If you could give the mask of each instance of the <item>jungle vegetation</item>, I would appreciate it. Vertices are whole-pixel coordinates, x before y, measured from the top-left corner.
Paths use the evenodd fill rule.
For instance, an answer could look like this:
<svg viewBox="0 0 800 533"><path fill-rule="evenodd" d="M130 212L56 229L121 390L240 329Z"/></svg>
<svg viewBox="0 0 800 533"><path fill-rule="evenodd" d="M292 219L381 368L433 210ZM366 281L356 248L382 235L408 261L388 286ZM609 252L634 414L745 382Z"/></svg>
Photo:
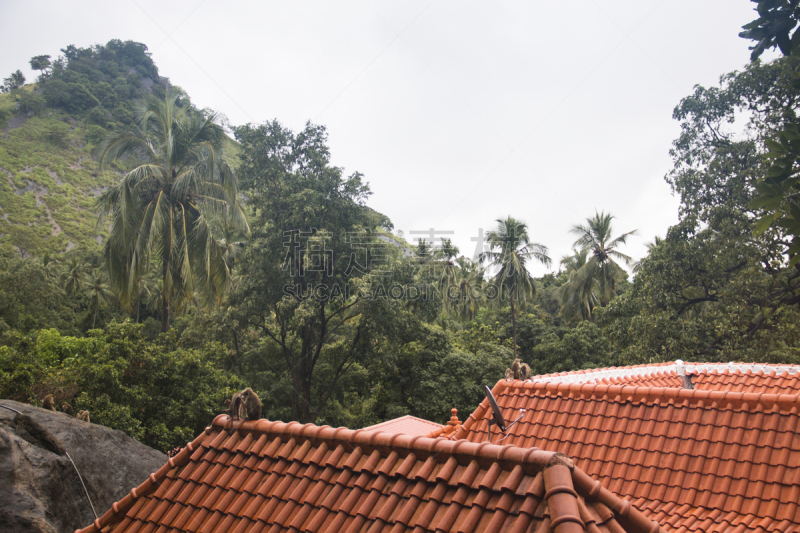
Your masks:
<svg viewBox="0 0 800 533"><path fill-rule="evenodd" d="M645 257L633 264L626 248L636 228L620 227L603 206L584 216L564 238L575 252L555 260L556 272L533 278L526 265L553 262L528 213L498 213L485 255L471 260L446 240L409 245L394 233L390 216L369 208L370 190L364 175L333 166L324 126L310 123L296 132L275 121L230 127L222 117L194 107L186 94L161 77L142 44L116 41L86 49L67 46L59 58L34 57L41 74L33 85L11 72L0 96L0 121L6 136L0 148L0 238L0 397L35 403L51 392L92 413L92 421L117 428L162 451L184 443L209 423L232 391L250 385L264 401L264 417L356 428L408 414L444 423L455 406L463 420L483 397L481 386L497 382L516 355L531 365L534 374L665 361L750 361L800 364L800 269L795 263L795 137L800 67L785 23L776 35L767 13L746 32L760 50L777 44L786 55L770 63L756 59L711 87L698 86L673 109L681 132L669 148L674 167L664 177L680 200L680 222L652 240Z"/></svg>

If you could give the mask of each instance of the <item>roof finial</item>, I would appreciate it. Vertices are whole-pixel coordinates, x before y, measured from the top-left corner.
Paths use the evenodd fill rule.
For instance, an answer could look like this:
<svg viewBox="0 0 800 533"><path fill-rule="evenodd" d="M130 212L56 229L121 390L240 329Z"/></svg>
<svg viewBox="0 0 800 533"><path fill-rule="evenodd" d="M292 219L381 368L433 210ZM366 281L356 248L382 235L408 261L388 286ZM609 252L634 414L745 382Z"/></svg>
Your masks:
<svg viewBox="0 0 800 533"><path fill-rule="evenodd" d="M458 409L455 408L451 409L451 419L446 423L451 426L456 426L461 425L461 423L457 416L457 410Z"/></svg>

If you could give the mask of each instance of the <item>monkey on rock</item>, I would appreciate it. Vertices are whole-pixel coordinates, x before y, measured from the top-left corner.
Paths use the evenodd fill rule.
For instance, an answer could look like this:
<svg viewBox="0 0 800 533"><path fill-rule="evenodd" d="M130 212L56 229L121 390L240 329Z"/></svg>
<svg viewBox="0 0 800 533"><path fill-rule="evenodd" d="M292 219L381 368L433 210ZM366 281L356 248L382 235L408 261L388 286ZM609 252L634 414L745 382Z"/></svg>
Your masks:
<svg viewBox="0 0 800 533"><path fill-rule="evenodd" d="M42 408L45 409L55 411L54 402L54 398L52 394L47 394L44 398L42 402Z"/></svg>

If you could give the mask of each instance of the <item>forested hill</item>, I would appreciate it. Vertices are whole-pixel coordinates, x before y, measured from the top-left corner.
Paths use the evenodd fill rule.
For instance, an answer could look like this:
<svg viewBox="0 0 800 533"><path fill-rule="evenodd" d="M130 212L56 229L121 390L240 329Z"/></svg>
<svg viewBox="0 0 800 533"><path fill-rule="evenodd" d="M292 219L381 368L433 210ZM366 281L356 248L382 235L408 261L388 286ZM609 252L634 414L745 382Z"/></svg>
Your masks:
<svg viewBox="0 0 800 533"><path fill-rule="evenodd" d="M96 215L95 202L97 195L119 177L115 169L100 173L94 150L109 132L133 126L135 103L148 93L163 97L168 80L161 77L144 44L128 41L112 40L105 44L82 49L71 45L63 49L63 56L52 61L46 55L33 58L32 67L42 67L38 82L16 87L20 80L7 80L4 94L0 94L0 219L0 257L12 255L41 257L80 248L88 253L98 253L103 236L95 234ZM191 105L187 96L183 105Z"/></svg>

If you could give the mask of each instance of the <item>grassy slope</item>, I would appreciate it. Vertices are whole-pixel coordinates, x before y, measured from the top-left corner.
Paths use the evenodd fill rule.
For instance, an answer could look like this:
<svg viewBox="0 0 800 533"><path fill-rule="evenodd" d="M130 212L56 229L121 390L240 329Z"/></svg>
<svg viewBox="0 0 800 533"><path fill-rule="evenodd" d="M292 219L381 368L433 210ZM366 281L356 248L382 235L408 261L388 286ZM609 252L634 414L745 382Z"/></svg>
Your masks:
<svg viewBox="0 0 800 533"><path fill-rule="evenodd" d="M78 119L62 111L47 108L33 117L13 116L14 103L10 94L0 94L0 118L0 138L0 256L58 254L77 247L86 252L99 252L104 232L95 235L96 212L95 201L100 192L119 179L120 174L110 171L99 173L98 163L93 157L94 145L88 143L85 134L85 120ZM231 139L227 149L235 166L239 145Z"/></svg>
<svg viewBox="0 0 800 533"><path fill-rule="evenodd" d="M16 254L41 256L46 253L55 254L79 246L87 250L99 250L100 246L94 232L96 219L95 210L95 197L117 177L111 172L97 173L98 164L91 156L92 146L86 142L82 123L65 113L48 108L33 117L11 116L0 127L0 255ZM0 98L0 109L13 106L10 95L4 93Z"/></svg>

